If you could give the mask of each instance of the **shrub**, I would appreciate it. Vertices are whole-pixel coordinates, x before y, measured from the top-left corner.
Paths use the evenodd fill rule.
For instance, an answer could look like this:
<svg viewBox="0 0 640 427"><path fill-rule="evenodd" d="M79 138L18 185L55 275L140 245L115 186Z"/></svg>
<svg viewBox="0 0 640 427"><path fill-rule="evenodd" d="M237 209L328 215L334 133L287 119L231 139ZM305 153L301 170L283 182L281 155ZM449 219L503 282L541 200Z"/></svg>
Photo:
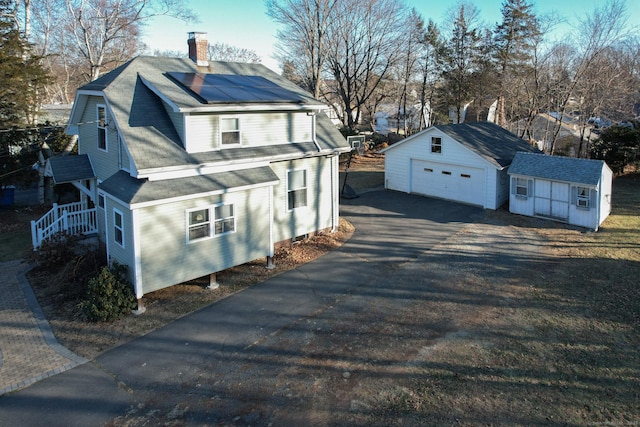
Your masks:
<svg viewBox="0 0 640 427"><path fill-rule="evenodd" d="M132 287L126 278L127 267L114 263L111 268L103 267L98 275L89 280L86 299L80 303L80 307L88 320L94 322L105 322L114 321L129 313L136 306L136 302Z"/></svg>

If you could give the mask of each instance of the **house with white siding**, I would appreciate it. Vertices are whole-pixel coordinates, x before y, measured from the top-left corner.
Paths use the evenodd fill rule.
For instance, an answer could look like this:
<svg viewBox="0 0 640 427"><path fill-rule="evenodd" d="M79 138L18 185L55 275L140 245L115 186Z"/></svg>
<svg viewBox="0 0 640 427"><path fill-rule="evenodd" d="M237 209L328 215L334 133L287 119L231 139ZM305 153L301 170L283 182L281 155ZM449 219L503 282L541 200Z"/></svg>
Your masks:
<svg viewBox="0 0 640 427"><path fill-rule="evenodd" d="M509 209L512 213L554 220L596 230L608 216L611 210L612 182L613 173L604 161L588 159L565 157L528 153L517 153L508 171L511 178L511 185Z"/></svg>
<svg viewBox="0 0 640 427"><path fill-rule="evenodd" d="M478 206L488 209L497 209L509 199L509 181L507 169L518 151L539 152L534 146L494 123L486 122L475 122L458 124L436 125L409 137L381 151L385 156L385 188L387 189L435 197Z"/></svg>
<svg viewBox="0 0 640 427"><path fill-rule="evenodd" d="M77 212L90 212L84 232L95 231L106 246L109 261L127 266L138 300L146 293L204 276L210 276L214 285L216 272L263 257L271 264L275 246L322 231L331 231L338 226L339 183L338 179L339 155L351 149L337 129L321 111L328 107L293 84L260 64L208 62L205 56L207 42L203 33L189 33L189 58L137 57L78 90L70 118L69 130L77 132L79 155L53 161L50 171L55 183L70 182L81 191L82 201L77 207L58 208L44 226L66 217L66 225L84 222L73 216ZM34 245L52 232L34 226Z"/></svg>

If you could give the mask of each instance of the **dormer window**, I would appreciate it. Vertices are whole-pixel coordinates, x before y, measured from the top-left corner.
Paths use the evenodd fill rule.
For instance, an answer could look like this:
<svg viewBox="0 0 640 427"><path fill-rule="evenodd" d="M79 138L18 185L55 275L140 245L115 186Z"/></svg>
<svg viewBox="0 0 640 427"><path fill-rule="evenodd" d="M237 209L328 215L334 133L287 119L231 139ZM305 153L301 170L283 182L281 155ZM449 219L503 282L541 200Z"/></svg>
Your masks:
<svg viewBox="0 0 640 427"><path fill-rule="evenodd" d="M220 122L221 142L222 146L239 145L240 143L240 133L239 118L230 118L224 117L220 118Z"/></svg>
<svg viewBox="0 0 640 427"><path fill-rule="evenodd" d="M98 147L100 150L107 151L107 120L106 107L103 105L97 105L97 121Z"/></svg>

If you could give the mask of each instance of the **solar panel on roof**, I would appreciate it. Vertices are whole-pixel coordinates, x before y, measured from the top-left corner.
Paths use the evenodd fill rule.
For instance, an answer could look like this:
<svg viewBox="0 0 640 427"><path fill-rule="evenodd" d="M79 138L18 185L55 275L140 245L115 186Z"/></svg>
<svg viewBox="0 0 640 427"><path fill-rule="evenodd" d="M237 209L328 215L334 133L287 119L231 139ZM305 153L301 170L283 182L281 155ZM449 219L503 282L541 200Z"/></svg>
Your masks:
<svg viewBox="0 0 640 427"><path fill-rule="evenodd" d="M235 103L239 102L286 103L302 103L307 100L299 94L284 88L261 76L232 75L174 72L169 72L168 75L189 90L203 99L206 103Z"/></svg>

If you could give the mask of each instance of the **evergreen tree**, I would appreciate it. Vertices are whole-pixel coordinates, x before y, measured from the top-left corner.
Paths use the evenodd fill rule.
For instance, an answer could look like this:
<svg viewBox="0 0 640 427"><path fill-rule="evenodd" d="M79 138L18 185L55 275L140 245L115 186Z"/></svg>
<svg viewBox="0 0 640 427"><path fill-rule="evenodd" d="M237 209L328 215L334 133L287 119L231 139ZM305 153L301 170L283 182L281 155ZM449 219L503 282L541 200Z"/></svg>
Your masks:
<svg viewBox="0 0 640 427"><path fill-rule="evenodd" d="M30 55L30 47L23 39L16 22L14 13L16 9L15 0L0 0L0 74L1 78L0 87L0 129L34 123L38 105L38 92L48 80L48 75L40 63L41 58Z"/></svg>
<svg viewBox="0 0 640 427"><path fill-rule="evenodd" d="M506 98L513 99L518 97L516 90L519 86L517 82L523 80L520 78L531 71L531 60L535 46L541 36L540 24L532 10L532 5L525 0L506 0L503 5L502 12L503 21L496 26L494 33L494 59L496 63L499 89L496 116L496 122L504 127L507 120L505 109ZM508 91L513 92L508 95Z"/></svg>
<svg viewBox="0 0 640 427"><path fill-rule="evenodd" d="M460 123L464 121L464 107L473 99L474 83L472 76L479 69L481 33L475 24L478 18L479 11L471 3L460 3L451 18L451 34L446 44L443 59L443 85L441 89L441 98L445 111L450 108L454 109L454 116L450 117L454 123Z"/></svg>

